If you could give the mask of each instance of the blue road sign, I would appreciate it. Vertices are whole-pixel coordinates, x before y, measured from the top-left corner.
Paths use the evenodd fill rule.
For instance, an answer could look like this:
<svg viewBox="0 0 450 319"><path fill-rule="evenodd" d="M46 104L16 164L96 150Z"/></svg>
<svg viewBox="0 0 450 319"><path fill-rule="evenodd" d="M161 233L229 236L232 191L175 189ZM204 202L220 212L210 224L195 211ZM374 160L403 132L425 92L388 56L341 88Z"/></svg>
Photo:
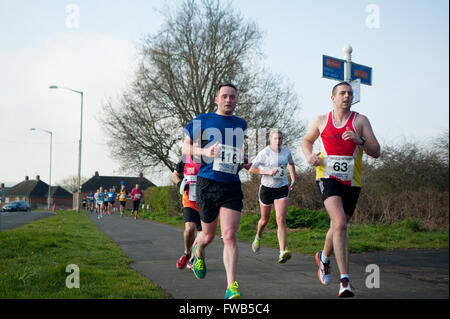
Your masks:
<svg viewBox="0 0 450 319"><path fill-rule="evenodd" d="M344 60L335 58L330 56L322 55L322 77L340 81L344 81L344 76L345 62Z"/></svg>
<svg viewBox="0 0 450 319"><path fill-rule="evenodd" d="M351 65L351 79L354 80L359 78L361 80L361 84L372 85L372 69L373 68L358 64L352 62Z"/></svg>

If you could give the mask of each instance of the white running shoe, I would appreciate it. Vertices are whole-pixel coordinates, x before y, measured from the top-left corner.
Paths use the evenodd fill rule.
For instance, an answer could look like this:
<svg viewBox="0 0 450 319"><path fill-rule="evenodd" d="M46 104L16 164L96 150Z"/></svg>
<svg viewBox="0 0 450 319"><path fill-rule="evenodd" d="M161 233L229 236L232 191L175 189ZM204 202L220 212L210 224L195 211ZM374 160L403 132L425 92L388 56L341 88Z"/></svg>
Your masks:
<svg viewBox="0 0 450 319"><path fill-rule="evenodd" d="M282 251L281 250L280 255L278 261L278 263L284 263L288 261L291 257L292 256L290 251L287 249L286 249Z"/></svg>
<svg viewBox="0 0 450 319"><path fill-rule="evenodd" d="M322 251L316 252L315 259L319 268L318 271L318 278L320 282L324 285L329 285L331 281L330 268L330 262L326 263L326 264L322 262Z"/></svg>
<svg viewBox="0 0 450 319"><path fill-rule="evenodd" d="M347 278L342 278L340 281L340 288L338 296L342 298L350 297L354 297L353 287L352 286L349 279Z"/></svg>

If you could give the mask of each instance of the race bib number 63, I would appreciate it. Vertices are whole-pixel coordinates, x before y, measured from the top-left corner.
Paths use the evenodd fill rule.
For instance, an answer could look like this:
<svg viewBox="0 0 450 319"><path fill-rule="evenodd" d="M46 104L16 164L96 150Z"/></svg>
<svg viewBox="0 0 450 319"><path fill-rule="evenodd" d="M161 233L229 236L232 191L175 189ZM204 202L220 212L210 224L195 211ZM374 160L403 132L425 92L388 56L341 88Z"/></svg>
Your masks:
<svg viewBox="0 0 450 319"><path fill-rule="evenodd" d="M351 181L353 178L355 161L353 157L349 156L327 156L325 159L325 171L326 175L335 177L343 181Z"/></svg>

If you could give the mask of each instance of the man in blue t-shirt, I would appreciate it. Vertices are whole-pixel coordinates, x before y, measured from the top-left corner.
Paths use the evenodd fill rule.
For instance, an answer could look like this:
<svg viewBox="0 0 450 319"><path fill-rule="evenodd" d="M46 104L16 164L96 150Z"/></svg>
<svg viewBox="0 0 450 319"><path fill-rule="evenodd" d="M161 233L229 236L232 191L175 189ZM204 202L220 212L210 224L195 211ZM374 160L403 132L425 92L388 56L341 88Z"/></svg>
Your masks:
<svg viewBox="0 0 450 319"><path fill-rule="evenodd" d="M114 188L110 188L110 190L107 194L108 209L108 213L111 217L112 214L113 208L114 202L115 204L115 199L116 195L114 191Z"/></svg>
<svg viewBox="0 0 450 319"><path fill-rule="evenodd" d="M241 294L237 291L238 285L235 279L238 255L236 235L239 225L241 212L243 205L243 195L238 171L243 167L249 170L251 163L244 163L243 149L245 132L247 125L246 121L233 115L236 105L237 88L231 83L224 83L219 86L214 100L218 107L216 112L199 115L185 127L186 136L183 146L183 154L194 156L195 161L202 161L196 184L197 199L202 227L202 231L197 238L197 244L194 248L194 273L198 279L202 279L206 275L205 252L206 246L213 241L216 233L218 219L219 215L224 246L223 259L227 277L227 289L225 295L226 299L239 299Z"/></svg>
<svg viewBox="0 0 450 319"><path fill-rule="evenodd" d="M88 194L87 198L88 197L89 204L88 208L90 213L92 213L93 212L95 208L94 209L95 204L94 206L94 200L95 200L93 192L92 191Z"/></svg>

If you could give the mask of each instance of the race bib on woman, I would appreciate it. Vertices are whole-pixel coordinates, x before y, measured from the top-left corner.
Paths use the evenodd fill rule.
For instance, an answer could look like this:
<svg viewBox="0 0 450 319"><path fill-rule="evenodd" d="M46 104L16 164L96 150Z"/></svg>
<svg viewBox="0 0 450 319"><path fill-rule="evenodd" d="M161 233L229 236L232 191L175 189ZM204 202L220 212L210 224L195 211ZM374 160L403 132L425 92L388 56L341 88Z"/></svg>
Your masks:
<svg viewBox="0 0 450 319"><path fill-rule="evenodd" d="M283 180L286 176L286 168L282 166L277 168L277 171L275 175L273 175L273 179L278 180Z"/></svg>

